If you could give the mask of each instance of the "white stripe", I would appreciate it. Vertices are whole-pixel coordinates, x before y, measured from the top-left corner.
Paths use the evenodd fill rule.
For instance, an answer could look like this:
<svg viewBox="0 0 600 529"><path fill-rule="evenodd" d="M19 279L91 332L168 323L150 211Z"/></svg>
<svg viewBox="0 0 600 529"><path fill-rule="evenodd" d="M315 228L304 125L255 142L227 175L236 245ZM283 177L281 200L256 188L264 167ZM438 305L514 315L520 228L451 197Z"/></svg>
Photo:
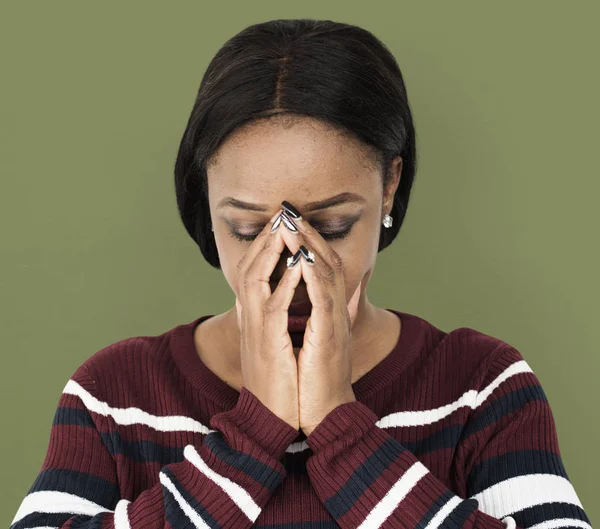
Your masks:
<svg viewBox="0 0 600 529"><path fill-rule="evenodd" d="M467 406L474 409L481 405L498 386L507 379L517 374L533 372L525 360L520 360L512 364L507 368L484 389L479 393L474 389L466 391L460 398L449 404L434 409L415 411L405 411L393 413L381 418L376 424L381 428L398 427L421 426L432 424L445 418L455 411L462 407Z"/></svg>
<svg viewBox="0 0 600 529"><path fill-rule="evenodd" d="M429 471L422 463L416 462L398 479L385 495L366 517L357 529L376 529L381 526L398 506L398 505L416 485Z"/></svg>
<svg viewBox="0 0 600 529"><path fill-rule="evenodd" d="M455 494L443 507L439 509L426 526L426 529L438 529L440 526L449 515L463 500Z"/></svg>
<svg viewBox="0 0 600 529"><path fill-rule="evenodd" d="M131 529L128 513L128 506L130 503L130 501L126 499L120 499L115 507L114 516L114 523L115 529Z"/></svg>
<svg viewBox="0 0 600 529"><path fill-rule="evenodd" d="M452 403L433 409L425 410L396 412L383 417L378 421L377 425L381 428L421 426L431 424L436 422L448 416L455 411L462 407L467 406L474 408L477 397L477 390L469 390L463 394L460 398Z"/></svg>
<svg viewBox="0 0 600 529"><path fill-rule="evenodd" d="M197 529L210 529L210 527L203 519L187 502L181 495L174 485L165 473L161 470L159 473L160 482L171 492L179 506Z"/></svg>
<svg viewBox="0 0 600 529"><path fill-rule="evenodd" d="M84 498L68 493L56 491L37 491L29 494L24 498L11 524L12 525L26 516L34 512L49 513L70 513L73 515L88 515L93 516L101 512L113 512L104 507Z"/></svg>
<svg viewBox="0 0 600 529"><path fill-rule="evenodd" d="M545 521L531 526L526 529L552 529L564 527L573 527L571 526L580 527L586 529L591 529L591 525L584 521L578 519L564 518L559 519L554 519Z"/></svg>
<svg viewBox="0 0 600 529"><path fill-rule="evenodd" d="M144 424L160 431L188 431L199 432L205 434L213 430L211 430L203 424L189 417L172 415L166 416L158 416L150 414L136 407L122 408L111 407L105 402L97 399L76 382L69 379L62 393L72 394L78 396L89 410L104 416L111 416L117 424L123 425Z"/></svg>
<svg viewBox="0 0 600 529"><path fill-rule="evenodd" d="M500 519L528 508L547 503L556 502L563 502L572 504L582 508L582 505L570 481L562 476L547 474L528 474L507 479L491 486L472 497L479 501L479 509L490 515Z"/></svg>
<svg viewBox="0 0 600 529"><path fill-rule="evenodd" d="M184 457L189 461L200 471L217 484L220 488L224 490L236 505L246 516L250 521L255 522L261 512L261 508L247 491L237 483L222 475L217 473L207 465L198 453L193 445L187 445L184 449Z"/></svg>
<svg viewBox="0 0 600 529"><path fill-rule="evenodd" d="M534 373L525 360L520 360L510 365L483 390L477 395L475 406L476 407L480 406L500 384L512 376L522 373Z"/></svg>
<svg viewBox="0 0 600 529"><path fill-rule="evenodd" d="M150 414L136 407L120 408L110 406L105 402L99 400L73 380L68 380L63 393L72 394L78 396L89 410L104 416L111 416L116 423L122 425L144 424L158 431L190 431L205 434L215 432L210 427L189 417L183 416L158 416ZM467 391L456 401L434 409L396 412L383 417L375 424L381 428L423 426L432 424L443 419L462 407L467 406L474 409L481 405L498 386L507 379L520 373L526 373L533 372L525 360L520 360L511 365L483 390L479 392L473 389ZM286 450L287 453L295 453L310 449L306 441L291 443Z"/></svg>

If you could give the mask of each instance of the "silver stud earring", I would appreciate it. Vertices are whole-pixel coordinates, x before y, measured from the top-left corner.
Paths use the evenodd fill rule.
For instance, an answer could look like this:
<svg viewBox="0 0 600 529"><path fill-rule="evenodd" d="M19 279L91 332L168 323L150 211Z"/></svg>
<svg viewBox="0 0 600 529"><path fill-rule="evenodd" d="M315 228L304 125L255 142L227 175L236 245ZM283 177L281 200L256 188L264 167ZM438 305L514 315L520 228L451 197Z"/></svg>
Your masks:
<svg viewBox="0 0 600 529"><path fill-rule="evenodd" d="M383 219L382 223L384 227L388 228L392 226L393 219L389 214L385 214Z"/></svg>

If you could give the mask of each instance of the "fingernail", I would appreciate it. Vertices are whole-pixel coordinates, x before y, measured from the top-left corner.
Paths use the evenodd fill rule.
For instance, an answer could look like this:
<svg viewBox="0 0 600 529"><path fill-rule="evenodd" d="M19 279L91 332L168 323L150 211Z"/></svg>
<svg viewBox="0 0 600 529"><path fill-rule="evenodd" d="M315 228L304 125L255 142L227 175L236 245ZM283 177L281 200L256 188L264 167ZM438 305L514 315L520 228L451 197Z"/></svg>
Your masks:
<svg viewBox="0 0 600 529"><path fill-rule="evenodd" d="M281 218L283 222L287 229L293 233L298 233L298 229L294 222L287 216L285 212L281 212Z"/></svg>
<svg viewBox="0 0 600 529"><path fill-rule="evenodd" d="M281 204L284 210L289 216L290 217L294 219L302 219L300 212L290 203L287 201L283 201Z"/></svg>
<svg viewBox="0 0 600 529"><path fill-rule="evenodd" d="M299 250L305 258L309 264L314 265L315 259L315 257L314 253L309 250L303 245L301 245Z"/></svg>
<svg viewBox="0 0 600 529"><path fill-rule="evenodd" d="M281 223L282 218L281 215L279 215L273 224L270 231L271 231L272 234L278 228Z"/></svg>
<svg viewBox="0 0 600 529"><path fill-rule="evenodd" d="M287 259L287 267L290 268L296 265L296 264L300 259L301 255L301 251L299 249L295 254Z"/></svg>

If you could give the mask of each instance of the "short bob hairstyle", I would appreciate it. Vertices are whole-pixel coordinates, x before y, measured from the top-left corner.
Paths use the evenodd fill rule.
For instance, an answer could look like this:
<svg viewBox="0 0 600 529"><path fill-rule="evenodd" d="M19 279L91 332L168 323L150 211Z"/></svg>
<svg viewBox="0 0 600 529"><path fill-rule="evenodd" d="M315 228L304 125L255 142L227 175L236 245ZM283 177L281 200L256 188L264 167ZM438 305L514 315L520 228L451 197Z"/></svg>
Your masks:
<svg viewBox="0 0 600 529"><path fill-rule="evenodd" d="M205 259L215 268L221 268L211 222L208 199L207 166L221 144L236 128L255 120L266 119L275 114L286 114L317 119L358 140L373 153L384 186L389 182L391 161L399 154L403 160L401 179L395 195L391 214L394 220L391 228L380 230L379 251L391 244L403 223L416 170L415 132L404 81L398 65L388 48L368 31L357 26L326 20L300 19L278 19L249 26L226 42L211 61L202 79L193 108L180 144L174 170L177 204L181 218L188 233L198 245Z"/></svg>

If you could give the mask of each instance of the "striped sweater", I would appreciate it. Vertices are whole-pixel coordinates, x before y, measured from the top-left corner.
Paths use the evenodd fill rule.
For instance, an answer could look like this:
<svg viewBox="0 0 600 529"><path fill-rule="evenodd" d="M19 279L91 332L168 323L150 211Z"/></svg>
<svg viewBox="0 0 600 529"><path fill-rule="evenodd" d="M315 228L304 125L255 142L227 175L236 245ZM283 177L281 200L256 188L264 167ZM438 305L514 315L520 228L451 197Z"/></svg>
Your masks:
<svg viewBox="0 0 600 529"><path fill-rule="evenodd" d="M11 529L56 527L77 529L244 528L255 526L263 528L422 529L591 528L591 524L562 464L552 412L539 380L518 351L508 343L464 326L447 333L417 316L387 308L402 320L399 342L387 356L352 385L357 401L337 406L307 437L278 417L244 386L239 393L202 363L194 345L194 329L211 314L173 328L159 335L127 338L106 347L89 357L68 380L58 401L43 466L14 516Z"/></svg>

